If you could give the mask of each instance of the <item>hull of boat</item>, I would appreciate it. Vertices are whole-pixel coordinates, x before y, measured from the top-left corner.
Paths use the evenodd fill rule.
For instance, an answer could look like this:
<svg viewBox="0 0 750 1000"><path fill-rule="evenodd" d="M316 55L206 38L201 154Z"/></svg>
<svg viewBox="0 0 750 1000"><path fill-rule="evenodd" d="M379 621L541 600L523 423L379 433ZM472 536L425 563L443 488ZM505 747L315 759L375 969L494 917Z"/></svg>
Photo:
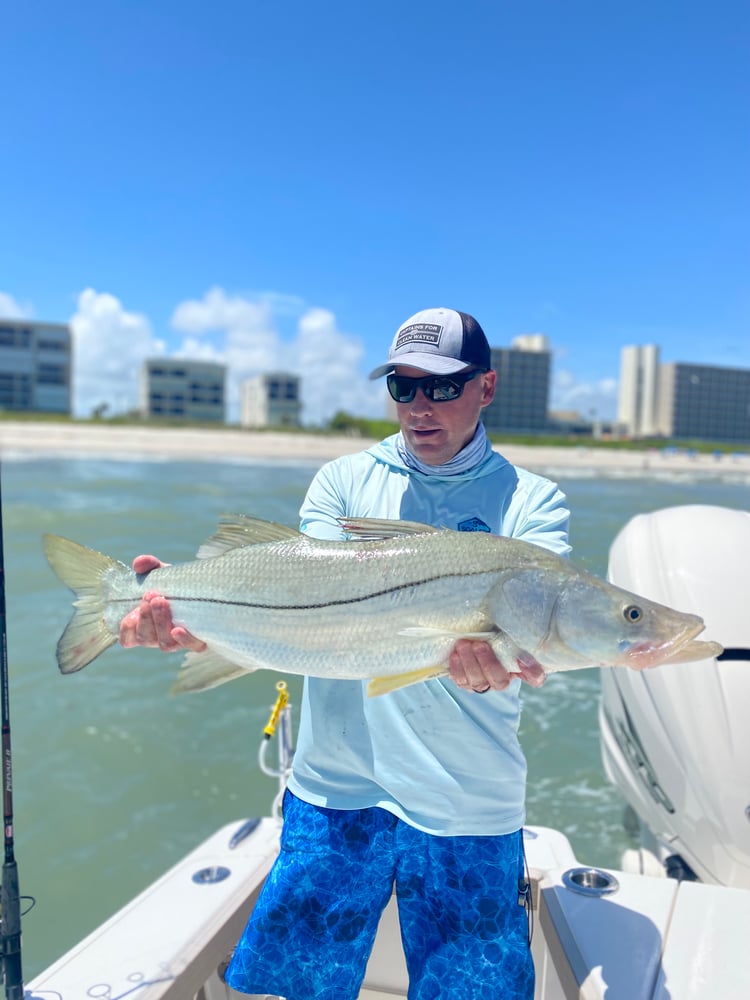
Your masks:
<svg viewBox="0 0 750 1000"><path fill-rule="evenodd" d="M536 969L536 1000L627 996L647 1000L705 1000L718 995L724 1000L745 1000L750 994L750 962L744 940L750 921L750 891L589 868L579 864L566 838L554 829L536 827L525 829L525 846L532 884L533 916L532 952ZM268 817L234 848L229 843L241 824L225 826L27 986L26 1000L86 1000L92 996L124 997L134 994L141 1000L242 1000L222 983L221 974L278 849L279 823ZM364 1000L406 997L407 977L400 941L395 901L385 911L360 998Z"/></svg>

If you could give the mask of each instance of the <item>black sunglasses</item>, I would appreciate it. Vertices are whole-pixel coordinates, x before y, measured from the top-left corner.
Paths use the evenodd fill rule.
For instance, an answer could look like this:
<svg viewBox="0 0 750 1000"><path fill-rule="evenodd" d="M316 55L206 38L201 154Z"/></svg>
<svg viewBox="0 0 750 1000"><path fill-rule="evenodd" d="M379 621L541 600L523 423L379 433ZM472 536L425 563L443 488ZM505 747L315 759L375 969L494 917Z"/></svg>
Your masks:
<svg viewBox="0 0 750 1000"><path fill-rule="evenodd" d="M460 397L466 384L477 376L484 373L488 369L476 369L465 373L458 373L447 376L428 376L417 378L390 373L387 377L387 387L392 398L399 403L410 403L415 397L419 388L430 401L437 402L451 401Z"/></svg>

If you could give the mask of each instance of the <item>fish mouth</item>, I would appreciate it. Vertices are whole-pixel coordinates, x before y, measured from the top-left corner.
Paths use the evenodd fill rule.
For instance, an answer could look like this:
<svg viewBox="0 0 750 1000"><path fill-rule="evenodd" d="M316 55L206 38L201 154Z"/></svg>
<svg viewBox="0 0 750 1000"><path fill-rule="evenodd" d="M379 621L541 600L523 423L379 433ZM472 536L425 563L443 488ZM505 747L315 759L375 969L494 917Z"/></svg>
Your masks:
<svg viewBox="0 0 750 1000"><path fill-rule="evenodd" d="M701 619L696 617L695 622L688 625L678 634L664 641L646 641L632 644L625 649L621 663L635 669L644 669L666 663L709 658L721 650L717 643L694 641L695 637L704 631L705 625Z"/></svg>

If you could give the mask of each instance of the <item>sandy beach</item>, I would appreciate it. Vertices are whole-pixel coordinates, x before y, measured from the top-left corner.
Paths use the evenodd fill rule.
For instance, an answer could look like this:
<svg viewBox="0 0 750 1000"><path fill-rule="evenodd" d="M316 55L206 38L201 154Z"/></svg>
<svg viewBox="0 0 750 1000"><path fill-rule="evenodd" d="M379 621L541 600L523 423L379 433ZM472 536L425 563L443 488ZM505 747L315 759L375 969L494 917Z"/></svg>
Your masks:
<svg viewBox="0 0 750 1000"><path fill-rule="evenodd" d="M76 424L45 422L1 421L0 426L0 458L75 455L85 457L146 457L151 459L228 460L306 460L319 463L366 447L373 442L364 437L232 429L158 428L100 424ZM634 451L580 446L532 446L509 444L496 446L512 463L543 473L568 470L596 474L639 474L690 473L702 476L735 474L750 477L750 454L697 454L675 449Z"/></svg>

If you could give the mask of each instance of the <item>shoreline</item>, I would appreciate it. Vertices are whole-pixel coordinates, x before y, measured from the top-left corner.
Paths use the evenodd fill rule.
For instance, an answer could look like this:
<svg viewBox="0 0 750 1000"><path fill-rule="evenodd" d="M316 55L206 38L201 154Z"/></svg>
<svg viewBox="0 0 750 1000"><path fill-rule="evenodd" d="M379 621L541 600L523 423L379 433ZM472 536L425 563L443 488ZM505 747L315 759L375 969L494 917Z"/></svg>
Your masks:
<svg viewBox="0 0 750 1000"><path fill-rule="evenodd" d="M145 458L155 460L183 459L194 461L256 461L260 460L324 462L368 447L374 440L355 436L232 429L161 428L115 425L72 424L48 422L0 421L0 458L32 458L69 456L107 459ZM728 475L750 476L750 454L709 454L684 452L668 448L635 451L571 445L520 445L509 443L494 447L514 464L549 475L552 470L604 475L608 474L651 475L683 473L701 476Z"/></svg>

